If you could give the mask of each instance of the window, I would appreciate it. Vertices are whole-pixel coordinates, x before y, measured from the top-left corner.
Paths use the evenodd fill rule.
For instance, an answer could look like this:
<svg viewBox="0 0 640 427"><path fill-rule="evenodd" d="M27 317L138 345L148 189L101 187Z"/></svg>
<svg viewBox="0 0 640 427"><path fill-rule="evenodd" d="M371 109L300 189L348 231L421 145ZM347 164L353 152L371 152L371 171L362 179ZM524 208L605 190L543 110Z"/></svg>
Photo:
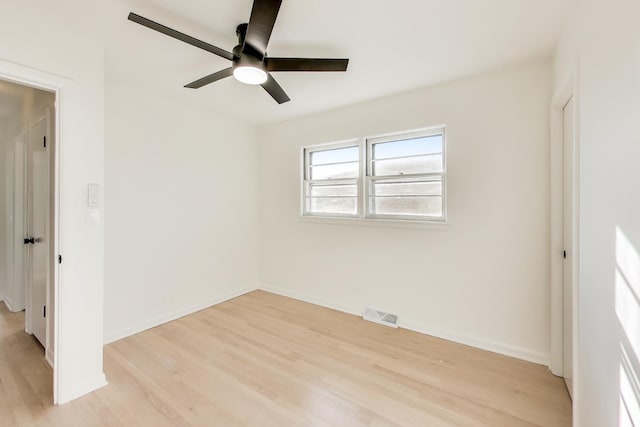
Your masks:
<svg viewBox="0 0 640 427"><path fill-rule="evenodd" d="M359 154L360 150L358 141L353 141L345 144L335 144L328 148L309 148L304 150L304 203L303 214L308 215L337 216L358 216L358 193L360 170Z"/></svg>
<svg viewBox="0 0 640 427"><path fill-rule="evenodd" d="M415 133L383 138L372 138L367 140L367 183L368 202L367 216L374 218L398 218L444 220L444 131L440 129L434 133Z"/></svg>
<svg viewBox="0 0 640 427"><path fill-rule="evenodd" d="M315 146L303 149L303 216L346 217L380 219L441 221L445 218L445 134L444 127L380 137L373 137L336 144Z"/></svg>

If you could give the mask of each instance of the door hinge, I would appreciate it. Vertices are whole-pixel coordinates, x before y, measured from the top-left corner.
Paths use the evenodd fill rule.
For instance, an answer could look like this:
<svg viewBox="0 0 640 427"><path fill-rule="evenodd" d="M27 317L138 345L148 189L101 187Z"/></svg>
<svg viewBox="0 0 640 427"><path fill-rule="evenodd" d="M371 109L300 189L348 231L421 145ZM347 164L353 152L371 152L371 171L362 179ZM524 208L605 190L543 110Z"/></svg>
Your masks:
<svg viewBox="0 0 640 427"><path fill-rule="evenodd" d="M45 148L47 147L47 143L46 136L44 136L43 139L43 147Z"/></svg>
<svg viewBox="0 0 640 427"><path fill-rule="evenodd" d="M567 253L565 249L563 252L563 258L566 259L567 257Z"/></svg>
<svg viewBox="0 0 640 427"><path fill-rule="evenodd" d="M58 263L61 264L62 262L62 255L58 255Z"/></svg>
<svg viewBox="0 0 640 427"><path fill-rule="evenodd" d="M46 306L47 305L43 306L43 317L47 318L46 317Z"/></svg>

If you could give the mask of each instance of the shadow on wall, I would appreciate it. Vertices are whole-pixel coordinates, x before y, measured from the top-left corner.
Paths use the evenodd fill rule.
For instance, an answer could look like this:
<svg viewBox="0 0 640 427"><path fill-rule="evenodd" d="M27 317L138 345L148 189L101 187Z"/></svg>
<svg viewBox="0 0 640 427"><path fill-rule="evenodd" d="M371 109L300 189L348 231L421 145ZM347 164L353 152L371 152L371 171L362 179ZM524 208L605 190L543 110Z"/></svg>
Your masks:
<svg viewBox="0 0 640 427"><path fill-rule="evenodd" d="M621 229L616 227L616 238L615 307L617 316L625 336L620 344L619 391L618 427L640 427L640 383L639 379L640 367L640 256L634 246Z"/></svg>

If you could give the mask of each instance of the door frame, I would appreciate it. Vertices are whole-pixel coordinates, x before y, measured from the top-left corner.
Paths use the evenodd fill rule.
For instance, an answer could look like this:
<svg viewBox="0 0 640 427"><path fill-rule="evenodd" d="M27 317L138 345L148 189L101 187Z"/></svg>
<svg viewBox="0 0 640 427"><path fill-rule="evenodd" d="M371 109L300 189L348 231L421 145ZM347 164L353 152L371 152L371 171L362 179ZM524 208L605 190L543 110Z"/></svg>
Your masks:
<svg viewBox="0 0 640 427"><path fill-rule="evenodd" d="M69 84L70 79L10 62L0 61L0 79L41 90L55 93L55 104L53 121L49 120L49 124L53 123L53 138L55 142L53 170L50 176L53 181L53 220L51 224L54 251L60 253L61 232L60 227L60 154L63 142L60 136L60 118L65 106L63 95L64 87ZM60 265L53 261L53 282L49 284L53 289L54 301L49 301L49 291L47 295L47 305L53 308L53 317L47 321L46 329L53 328L52 343L47 342L45 357L50 364L53 357L53 402L57 404L59 395L59 368L61 364L60 355L59 323L61 302L60 297ZM54 352L51 358L51 348Z"/></svg>
<svg viewBox="0 0 640 427"><path fill-rule="evenodd" d="M564 238L563 234L564 194L564 108L572 97L574 102L574 185L573 190L574 198L573 223L573 252L572 303L573 393L574 409L579 398L579 315L580 311L579 300L580 275L579 264L580 257L579 253L580 173L580 110L578 77L577 63L573 71L558 87L552 98L550 110L550 272L550 369L553 375L563 376L563 263Z"/></svg>

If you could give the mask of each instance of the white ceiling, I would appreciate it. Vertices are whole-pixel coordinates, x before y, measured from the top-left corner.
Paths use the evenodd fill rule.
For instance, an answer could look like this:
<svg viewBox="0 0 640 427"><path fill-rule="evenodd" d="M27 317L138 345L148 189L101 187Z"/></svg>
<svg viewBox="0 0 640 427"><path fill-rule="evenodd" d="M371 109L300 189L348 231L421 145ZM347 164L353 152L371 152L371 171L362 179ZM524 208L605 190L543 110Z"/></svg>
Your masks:
<svg viewBox="0 0 640 427"><path fill-rule="evenodd" d="M268 48L269 56L330 57L349 57L350 63L347 73L273 73L275 77L292 99L289 103L277 105L262 88L244 85L230 78L212 84L198 90L182 89L184 84L229 66L228 61L127 20L127 13L131 11L228 50L236 44L235 28L237 24L248 21L253 0L120 0L108 14L106 62L107 71L159 91L181 92L202 107L243 117L253 123L268 123L439 83L500 67L550 55L566 18L570 0L284 0Z"/></svg>

